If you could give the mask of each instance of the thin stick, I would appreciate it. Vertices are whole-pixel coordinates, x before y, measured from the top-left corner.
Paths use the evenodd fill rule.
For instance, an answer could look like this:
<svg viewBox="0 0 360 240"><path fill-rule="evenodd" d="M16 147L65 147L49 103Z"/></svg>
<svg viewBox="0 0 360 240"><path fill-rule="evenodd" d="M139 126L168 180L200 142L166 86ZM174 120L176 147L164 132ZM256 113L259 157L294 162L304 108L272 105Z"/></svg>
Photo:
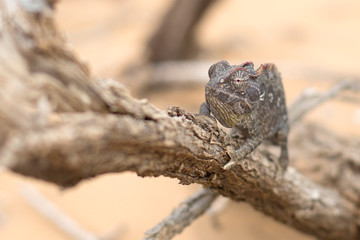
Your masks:
<svg viewBox="0 0 360 240"><path fill-rule="evenodd" d="M97 240L100 239L92 233L84 229L73 219L68 215L61 210L49 200L33 187L29 185L27 185L21 188L21 194L23 197L30 205L56 225L59 228L71 236L72 239L79 240Z"/></svg>
<svg viewBox="0 0 360 240"><path fill-rule="evenodd" d="M183 202L176 208L172 211L170 215L151 229L146 232L145 235L144 240L150 240L171 239L175 235L181 233L183 229L192 223L196 219L200 216L210 207L211 203L215 200L218 195L210 190L208 189L200 189L200 190Z"/></svg>
<svg viewBox="0 0 360 240"><path fill-rule="evenodd" d="M220 195L217 199L212 205L207 212L211 218L211 221L214 228L221 228L221 225L219 221L219 216L230 203L232 201L228 198L224 197Z"/></svg>
<svg viewBox="0 0 360 240"><path fill-rule="evenodd" d="M304 91L292 105L289 109L289 113L290 123L294 123L297 122L304 117L305 114L327 100L335 97L340 93L345 90L352 89L350 90L360 91L360 85L358 81L344 80L335 85L323 94L318 94L311 91Z"/></svg>

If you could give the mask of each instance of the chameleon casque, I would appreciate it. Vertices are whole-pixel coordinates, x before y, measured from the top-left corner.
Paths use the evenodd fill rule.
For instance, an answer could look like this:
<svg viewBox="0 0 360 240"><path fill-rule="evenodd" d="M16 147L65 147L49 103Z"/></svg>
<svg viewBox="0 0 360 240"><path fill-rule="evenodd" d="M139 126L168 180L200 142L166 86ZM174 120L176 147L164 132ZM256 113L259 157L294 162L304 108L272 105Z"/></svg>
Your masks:
<svg viewBox="0 0 360 240"><path fill-rule="evenodd" d="M281 150L279 164L283 171L285 171L289 162L288 158L287 139L289 128L285 97L280 75L274 64L263 64L255 71L253 62L246 62L240 65L231 65L224 60L212 65L209 69L208 74L210 79L205 88L205 95L206 101L201 105L200 114L210 116L210 113L224 126L228 128L235 128L245 139L245 143L238 149L228 148L227 152L232 159L223 168L228 169L254 150L260 144L265 140L269 140L272 143L280 146Z"/></svg>

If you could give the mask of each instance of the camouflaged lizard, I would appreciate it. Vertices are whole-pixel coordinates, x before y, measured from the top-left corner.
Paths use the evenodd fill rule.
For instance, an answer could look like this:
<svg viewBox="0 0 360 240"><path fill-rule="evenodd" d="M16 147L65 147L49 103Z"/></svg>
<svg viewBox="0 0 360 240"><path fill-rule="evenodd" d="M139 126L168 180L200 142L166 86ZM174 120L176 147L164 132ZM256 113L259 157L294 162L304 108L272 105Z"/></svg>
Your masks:
<svg viewBox="0 0 360 240"><path fill-rule="evenodd" d="M205 88L205 93L206 101L201 105L200 114L210 116L210 113L224 126L228 128L235 128L246 139L244 144L238 150L230 147L227 151L231 159L223 168L228 169L254 150L260 144L265 140L270 140L271 143L280 146L281 152L279 160L279 164L282 170L286 170L289 161L288 158L287 139L289 128L285 97L284 91L280 75L274 64L266 64L262 65L255 71L253 62L246 62L240 65L231 65L226 61L221 61L210 66L208 73L210 79Z"/></svg>

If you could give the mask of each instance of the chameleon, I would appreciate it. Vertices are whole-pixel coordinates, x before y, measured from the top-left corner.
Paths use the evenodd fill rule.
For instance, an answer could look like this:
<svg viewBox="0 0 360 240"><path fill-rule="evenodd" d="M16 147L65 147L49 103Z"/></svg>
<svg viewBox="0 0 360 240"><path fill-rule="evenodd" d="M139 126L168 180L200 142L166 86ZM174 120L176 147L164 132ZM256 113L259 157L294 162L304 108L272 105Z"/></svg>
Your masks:
<svg viewBox="0 0 360 240"><path fill-rule="evenodd" d="M280 156L278 162L279 166L285 171L289 162L287 142L289 127L284 90L280 74L274 64L263 64L255 71L253 62L246 62L239 65L230 65L227 61L223 60L212 65L208 71L209 81L205 87L205 97L206 101L200 106L200 115L213 115L225 128L231 128L235 131L239 132L245 139L245 143L237 149L233 147L228 147L227 152L231 159L223 168L229 169L250 153L265 140L270 142L275 145L280 146Z"/></svg>

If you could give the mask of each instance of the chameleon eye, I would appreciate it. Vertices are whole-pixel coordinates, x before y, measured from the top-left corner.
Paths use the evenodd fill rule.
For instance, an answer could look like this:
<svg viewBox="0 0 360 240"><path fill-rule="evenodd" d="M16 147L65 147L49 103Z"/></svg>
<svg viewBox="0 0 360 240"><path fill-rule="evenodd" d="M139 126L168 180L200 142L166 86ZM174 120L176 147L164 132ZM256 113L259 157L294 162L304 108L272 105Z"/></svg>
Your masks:
<svg viewBox="0 0 360 240"><path fill-rule="evenodd" d="M249 84L249 83L248 79L245 79L241 77L235 77L237 78L233 78L230 83L233 88L235 92L241 92L245 91L247 87Z"/></svg>
<svg viewBox="0 0 360 240"><path fill-rule="evenodd" d="M246 78L236 77L238 78L234 78L233 81L236 85L240 85L248 82L248 79Z"/></svg>

